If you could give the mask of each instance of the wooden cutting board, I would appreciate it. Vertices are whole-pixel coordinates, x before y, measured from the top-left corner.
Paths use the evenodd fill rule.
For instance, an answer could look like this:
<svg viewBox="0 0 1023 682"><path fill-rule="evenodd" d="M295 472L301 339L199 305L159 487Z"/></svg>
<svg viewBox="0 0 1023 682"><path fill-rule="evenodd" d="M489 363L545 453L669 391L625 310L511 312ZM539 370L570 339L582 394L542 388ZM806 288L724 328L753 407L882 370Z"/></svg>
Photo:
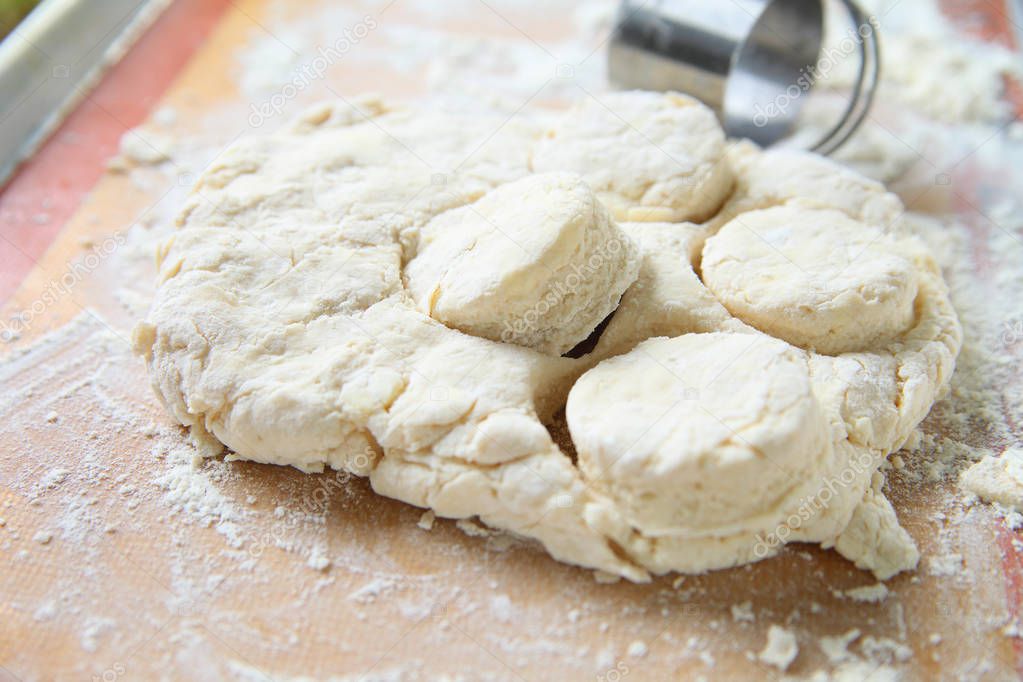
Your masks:
<svg viewBox="0 0 1023 682"><path fill-rule="evenodd" d="M777 673L755 660L772 623L796 632L801 652L788 672L796 677L831 669L819 638L859 630L848 667L861 679L885 679L884 656L910 679L1013 679L1023 671L1019 641L998 631L1019 613L1023 570L1017 537L987 507L963 508L950 481L929 482L898 471L889 476L892 502L925 558L918 572L889 580L890 596L878 603L863 603L841 593L875 582L833 552L797 546L762 564L677 580L670 576L646 585L598 582L590 571L559 564L533 546L468 525L439 520L427 531L421 510L374 495L364 481L241 462L191 462L184 435L171 423L149 389L143 365L129 350L130 330L144 303L130 292L151 290L146 235L173 214L173 202L202 169L187 140L228 143L245 123L248 100L239 87L237 50L260 40L290 42L277 28L306 14L314 22L324 6L302 2L283 8L261 0L178 0L0 195L3 321L18 313L31 317L18 338L0 347L8 359L0 370L0 679L345 679L619 680L769 678ZM350 8L392 25L544 48L572 29L573 8L561 2L539 11L511 3L456 2L439 17L427 2L396 0ZM411 98L424 90L423 59L361 61L357 48L333 66L321 85L345 96L367 91ZM104 169L123 133L158 112L186 152L158 168ZM973 188L962 201L947 193L920 199L978 225L974 258L983 266L982 225L964 201L982 203L986 182L967 167L954 169L954 186ZM1002 3L979 3L992 23L991 38L1009 39ZM996 447L979 429L970 447ZM939 435L946 425L931 417L924 431ZM297 49L307 58L316 45Z"/></svg>

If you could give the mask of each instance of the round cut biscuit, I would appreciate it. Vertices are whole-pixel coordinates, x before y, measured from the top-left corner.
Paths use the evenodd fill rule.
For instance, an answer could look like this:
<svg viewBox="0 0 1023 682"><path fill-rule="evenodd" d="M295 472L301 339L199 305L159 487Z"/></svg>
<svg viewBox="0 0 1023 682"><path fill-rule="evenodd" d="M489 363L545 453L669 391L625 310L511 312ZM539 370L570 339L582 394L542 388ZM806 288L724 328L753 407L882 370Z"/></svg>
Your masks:
<svg viewBox="0 0 1023 682"><path fill-rule="evenodd" d="M424 228L416 257L405 268L407 287L421 310L447 326L488 339L529 347L551 355L562 355L587 338L599 323L614 310L625 290L637 277L639 265L636 246L618 227L584 181L566 172L530 176L491 191L476 203L438 216Z"/></svg>

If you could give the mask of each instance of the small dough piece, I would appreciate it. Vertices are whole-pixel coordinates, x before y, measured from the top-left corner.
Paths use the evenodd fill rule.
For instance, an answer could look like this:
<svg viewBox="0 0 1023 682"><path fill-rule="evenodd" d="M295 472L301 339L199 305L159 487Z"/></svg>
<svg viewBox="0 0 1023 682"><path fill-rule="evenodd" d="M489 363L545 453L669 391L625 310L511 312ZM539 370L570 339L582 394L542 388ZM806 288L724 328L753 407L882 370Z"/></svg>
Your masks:
<svg viewBox="0 0 1023 682"><path fill-rule="evenodd" d="M531 161L534 172L571 171L581 174L618 220L638 222L673 222L706 220L721 206L732 187L732 173L725 157L725 136L712 111L696 99L676 93L622 92L586 98L569 111L539 141Z"/></svg>
<svg viewBox="0 0 1023 682"><path fill-rule="evenodd" d="M988 455L974 464L961 475L960 484L966 491L976 495L986 502L995 503L1018 512L1023 511L1023 447L1006 449L998 458Z"/></svg>
<svg viewBox="0 0 1023 682"><path fill-rule="evenodd" d="M840 211L788 205L743 214L731 221L705 243L702 265L703 281L731 313L758 329L801 347L832 355L876 347L906 331L914 322L914 304L918 290L918 275L910 251L898 247L897 240L875 228L851 219Z"/></svg>
<svg viewBox="0 0 1023 682"><path fill-rule="evenodd" d="M879 472L874 472L871 482L847 526L835 540L835 549L859 568L871 570L877 580L886 580L900 572L915 569L921 556L913 539L899 523L893 507L882 491L884 476Z"/></svg>
<svg viewBox="0 0 1023 682"><path fill-rule="evenodd" d="M605 361L582 376L571 390L567 403L567 420L585 478L619 504L626 521L647 536L706 537L773 528L788 514L807 482L816 476L833 452L819 407L812 391L805 353L761 334L711 333L648 340L626 354Z"/></svg>
<svg viewBox="0 0 1023 682"><path fill-rule="evenodd" d="M561 355L583 341L618 304L624 291L635 281L639 268L638 251L579 176L566 173L533 175L493 190L473 205L440 215L423 229L418 254L406 267L407 287L421 310L447 326L481 337L529 347L551 355Z"/></svg>

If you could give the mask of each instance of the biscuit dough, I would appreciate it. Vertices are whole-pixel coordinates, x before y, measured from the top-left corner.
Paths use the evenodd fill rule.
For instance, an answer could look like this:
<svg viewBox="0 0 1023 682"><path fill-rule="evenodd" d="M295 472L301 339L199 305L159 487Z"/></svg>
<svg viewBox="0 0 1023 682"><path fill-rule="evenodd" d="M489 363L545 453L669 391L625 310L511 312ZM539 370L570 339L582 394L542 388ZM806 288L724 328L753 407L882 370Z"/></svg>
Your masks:
<svg viewBox="0 0 1023 682"><path fill-rule="evenodd" d="M777 171L777 154L745 145L720 154L724 136L700 106L668 95L620 92L604 101L637 128L606 126L586 103L554 125L555 138L544 137L544 123L479 106L446 111L441 106L395 107L373 97L315 106L278 133L240 141L213 162L189 196L174 237L158 251L159 285L149 316L134 331L135 348L147 363L154 388L168 410L201 443L227 446L229 458L290 465L306 471L340 468L368 478L375 491L453 518L470 518L538 541L554 558L640 581L668 571L701 571L765 559L793 541L821 543L882 577L915 566L917 553L884 495L880 464L907 439L948 383L962 336L939 270L924 249L900 233L898 200L877 186L812 155L785 156L790 178ZM816 225L811 212L830 208L869 226L888 215L896 253L907 259L916 278L913 319L877 323L884 334L856 340L854 351L825 355L756 330L756 319L740 320L700 280L704 240L733 217L780 205L797 221ZM548 289L551 278L538 261L560 269L620 234L601 216L602 200L618 215L642 217L619 227L638 252L634 265L605 269L589 281L579 307L552 307L542 333L510 343L458 328L461 320L499 322ZM490 269L464 259L459 235L471 208L490 204L495 220L514 213L534 221L515 228L537 242L539 259L518 260L501 245L480 238ZM556 355L620 297L593 351L576 359ZM452 298L442 321L423 311L437 284L471 295ZM580 465L551 438L565 406ZM749 243L721 238L714 248L723 260L749 257ZM696 384L699 401L673 406L661 392ZM732 182L733 168L737 187L718 215L703 224L679 221L714 214ZM598 202L570 175L531 177L534 171L582 175ZM484 295L492 286L509 308ZM849 270L869 279L856 258ZM565 255L562 237L580 250Z"/></svg>
<svg viewBox="0 0 1023 682"><path fill-rule="evenodd" d="M420 237L418 253L405 268L407 287L421 311L449 326L477 336L534 348L550 355L562 355L587 338L597 325L618 306L621 295L635 279L638 271L638 251L580 177L566 173L535 174L497 188L473 204L440 215L425 226Z"/></svg>

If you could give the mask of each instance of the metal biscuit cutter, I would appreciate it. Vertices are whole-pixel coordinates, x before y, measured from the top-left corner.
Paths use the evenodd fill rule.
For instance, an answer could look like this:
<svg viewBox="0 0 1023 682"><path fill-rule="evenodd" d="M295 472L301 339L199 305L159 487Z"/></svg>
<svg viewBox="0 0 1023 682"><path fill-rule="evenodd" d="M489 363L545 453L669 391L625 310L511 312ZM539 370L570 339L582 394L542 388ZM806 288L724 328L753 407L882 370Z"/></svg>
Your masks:
<svg viewBox="0 0 1023 682"><path fill-rule="evenodd" d="M626 88L679 91L697 97L716 111L728 136L748 138L762 146L770 145L791 134L805 98L819 77L819 63L824 31L824 0L622 0L607 57L611 82ZM878 83L880 67L879 44L875 25L853 0L842 0L854 30L842 43L860 54L859 69L848 104L839 119L811 149L822 154L831 154L850 138L869 112Z"/></svg>

